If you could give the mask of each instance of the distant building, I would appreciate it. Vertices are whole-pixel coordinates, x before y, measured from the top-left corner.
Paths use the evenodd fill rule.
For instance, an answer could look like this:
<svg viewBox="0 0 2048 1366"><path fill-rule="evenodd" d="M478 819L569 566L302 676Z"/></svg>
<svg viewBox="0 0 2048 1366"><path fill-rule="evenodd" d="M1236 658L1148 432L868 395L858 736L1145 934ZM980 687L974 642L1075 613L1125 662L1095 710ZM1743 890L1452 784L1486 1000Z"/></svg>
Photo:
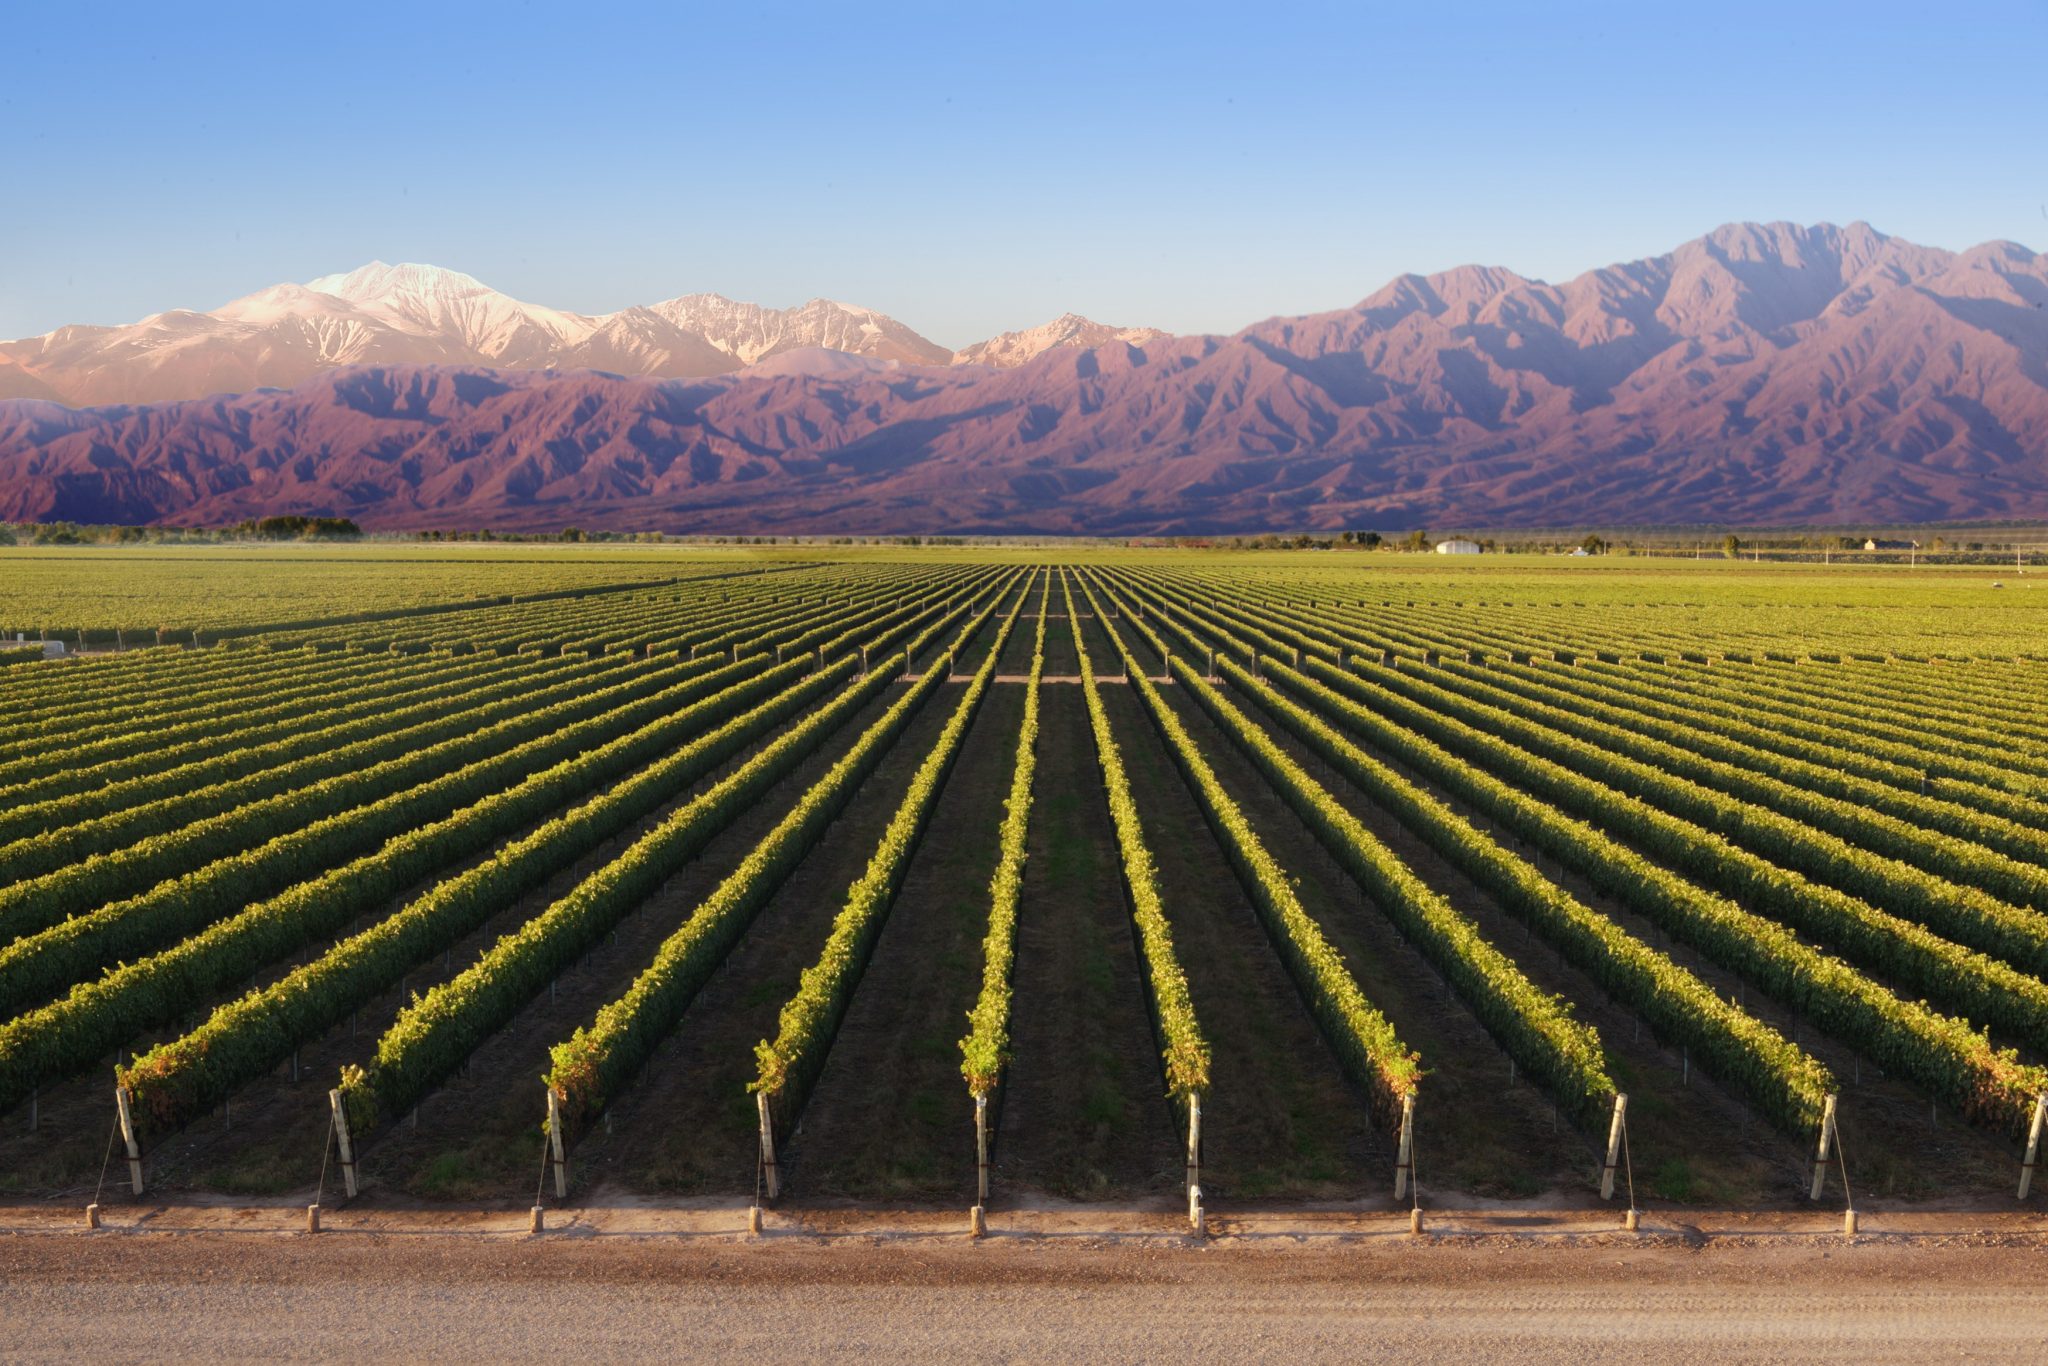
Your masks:
<svg viewBox="0 0 2048 1366"><path fill-rule="evenodd" d="M1453 538L1436 543L1433 550L1438 554L1482 554L1482 547L1477 542L1465 539Z"/></svg>

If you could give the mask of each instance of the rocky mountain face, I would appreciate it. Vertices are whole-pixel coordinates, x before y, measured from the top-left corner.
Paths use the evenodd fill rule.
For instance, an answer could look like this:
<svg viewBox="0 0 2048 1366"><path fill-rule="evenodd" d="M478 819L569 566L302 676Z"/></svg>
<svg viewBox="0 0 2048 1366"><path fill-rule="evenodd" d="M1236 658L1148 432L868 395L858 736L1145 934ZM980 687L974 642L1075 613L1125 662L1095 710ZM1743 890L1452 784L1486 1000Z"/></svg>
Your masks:
<svg viewBox="0 0 2048 1366"><path fill-rule="evenodd" d="M366 526L849 531L1193 532L1309 528L2048 517L2048 258L2006 242L1953 253L1914 246L1862 226L1731 225L1667 254L1548 284L1479 266L1398 279L1350 309L1259 323L1236 335L1047 346L1013 366L936 364L779 345L772 324L751 320L722 331L770 359L754 368L675 379L538 371L407 355L325 372L285 392L85 410L27 396L0 404L0 517L210 523L284 511L353 516ZM510 357L552 326L548 318L473 307L460 326ZM362 338L340 314L303 343L344 350ZM676 346L650 323L605 345Z"/></svg>

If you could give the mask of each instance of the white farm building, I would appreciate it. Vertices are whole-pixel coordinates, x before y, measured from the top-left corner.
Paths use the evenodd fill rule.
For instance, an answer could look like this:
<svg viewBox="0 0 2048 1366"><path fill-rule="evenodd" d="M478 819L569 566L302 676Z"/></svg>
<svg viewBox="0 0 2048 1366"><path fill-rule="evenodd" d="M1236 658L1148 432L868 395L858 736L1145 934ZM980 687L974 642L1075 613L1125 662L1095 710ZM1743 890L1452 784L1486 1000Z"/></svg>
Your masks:
<svg viewBox="0 0 2048 1366"><path fill-rule="evenodd" d="M1453 538L1436 543L1433 550L1438 554L1482 554L1482 547L1476 542L1467 539Z"/></svg>

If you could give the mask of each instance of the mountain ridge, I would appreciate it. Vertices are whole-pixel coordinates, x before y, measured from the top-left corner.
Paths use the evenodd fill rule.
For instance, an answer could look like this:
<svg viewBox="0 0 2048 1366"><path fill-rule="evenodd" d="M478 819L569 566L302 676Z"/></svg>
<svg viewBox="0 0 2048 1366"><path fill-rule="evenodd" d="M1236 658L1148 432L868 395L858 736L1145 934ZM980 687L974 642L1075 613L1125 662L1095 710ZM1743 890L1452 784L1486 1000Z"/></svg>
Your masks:
<svg viewBox="0 0 2048 1366"><path fill-rule="evenodd" d="M47 397L83 406L186 399L296 384L336 365L420 363L542 369L595 369L668 378L696 378L739 370L787 351L824 348L906 365L945 366L962 358L878 310L817 297L781 310L708 293L685 294L604 314L582 314L516 300L461 272L424 264L374 261L350 271L273 285L206 311L173 309L118 326L66 325L44 335L0 342L0 397ZM1155 329L1113 329L1070 314L1052 323L974 344L975 364L1020 364L1045 347L1075 345L1077 337L1164 336Z"/></svg>
<svg viewBox="0 0 2048 1366"><path fill-rule="evenodd" d="M1494 266L1399 277L1348 308L1256 323L1236 334L1049 346L1013 365L927 365L805 348L763 353L773 364L681 379L406 361L331 370L288 389L168 403L77 410L28 396L0 404L0 517L212 523L277 511L353 516L365 526L835 531L1031 531L1115 534L1463 524L1894 522L2048 517L2048 258L2007 242L1951 253L1891 238L1865 225L1729 224L1666 253L1549 284Z"/></svg>

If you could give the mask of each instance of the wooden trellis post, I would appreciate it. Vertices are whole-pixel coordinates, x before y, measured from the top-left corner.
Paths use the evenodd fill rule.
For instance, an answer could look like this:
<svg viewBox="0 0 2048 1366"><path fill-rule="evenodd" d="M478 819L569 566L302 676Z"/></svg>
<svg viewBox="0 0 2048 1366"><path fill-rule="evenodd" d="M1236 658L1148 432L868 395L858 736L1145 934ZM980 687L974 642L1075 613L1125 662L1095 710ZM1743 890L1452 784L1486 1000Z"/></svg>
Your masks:
<svg viewBox="0 0 2048 1366"><path fill-rule="evenodd" d="M1199 1093L1192 1093L1189 1098L1188 1121L1187 1182L1189 1217L1192 1230L1198 1234L1204 1231L1204 1216L1201 1187L1201 1114Z"/></svg>
<svg viewBox="0 0 2048 1366"><path fill-rule="evenodd" d="M340 1165L346 1197L353 1198L357 1195L357 1171L353 1151L352 1137L348 1123L346 1108L339 1088L330 1090L329 1097Z"/></svg>
<svg viewBox="0 0 2048 1366"><path fill-rule="evenodd" d="M551 1085L547 1090L547 1122L551 1164L554 1172L554 1183L558 1199L566 1199L567 1170L562 1122L559 1107L559 1097Z"/></svg>
<svg viewBox="0 0 2048 1366"><path fill-rule="evenodd" d="M133 1194L139 1197L144 1192L144 1180L141 1156L132 1117L131 1094L125 1086L116 1085L117 1111L121 1135L124 1143Z"/></svg>
<svg viewBox="0 0 2048 1366"><path fill-rule="evenodd" d="M759 1124L760 1158L767 1197L771 1200L778 1198L779 1188L772 1117L768 1094L764 1091L756 1093Z"/></svg>
<svg viewBox="0 0 2048 1366"><path fill-rule="evenodd" d="M1821 1124L1810 1195L1810 1199L1818 1201L1822 1193L1835 1125L1837 1097L1831 1094L1826 1099Z"/></svg>
<svg viewBox="0 0 2048 1366"><path fill-rule="evenodd" d="M1403 1097L1397 1154L1394 1197L1397 1201L1407 1197L1413 1174L1413 1135L1414 1097L1412 1093Z"/></svg>
<svg viewBox="0 0 2048 1366"><path fill-rule="evenodd" d="M987 1126L987 1102L985 1096L975 1096L975 1118L977 1161L977 1205L985 1206L989 1197L989 1160Z"/></svg>
<svg viewBox="0 0 2048 1366"><path fill-rule="evenodd" d="M2018 1186L2017 1198L2022 1201L2028 1197L2034 1173L2038 1165L2044 1125L2048 1125L2048 1092L2038 1097L2032 1118L2029 1137Z"/></svg>
<svg viewBox="0 0 2048 1366"><path fill-rule="evenodd" d="M1613 1199L1616 1171L1620 1156L1627 1105L1627 1095L1618 1093L1615 1098L1605 1161L1601 1181L1601 1199L1606 1200Z"/></svg>

